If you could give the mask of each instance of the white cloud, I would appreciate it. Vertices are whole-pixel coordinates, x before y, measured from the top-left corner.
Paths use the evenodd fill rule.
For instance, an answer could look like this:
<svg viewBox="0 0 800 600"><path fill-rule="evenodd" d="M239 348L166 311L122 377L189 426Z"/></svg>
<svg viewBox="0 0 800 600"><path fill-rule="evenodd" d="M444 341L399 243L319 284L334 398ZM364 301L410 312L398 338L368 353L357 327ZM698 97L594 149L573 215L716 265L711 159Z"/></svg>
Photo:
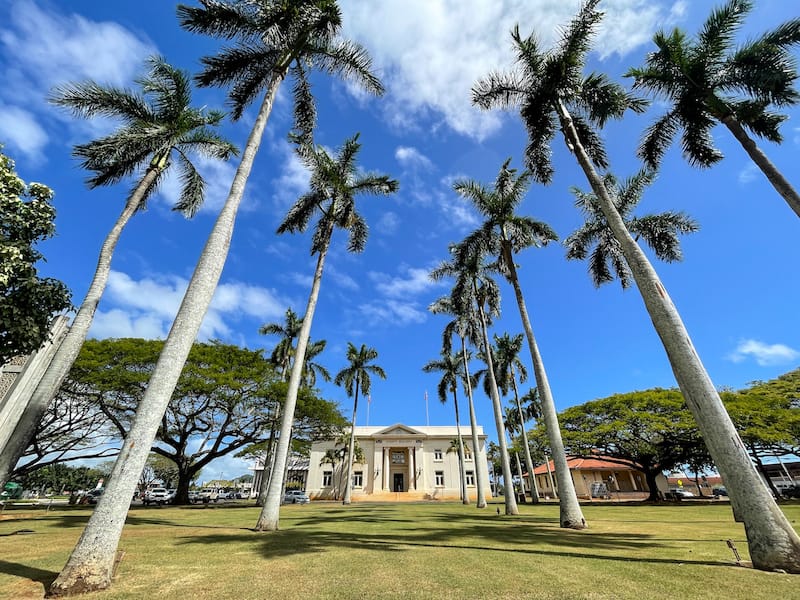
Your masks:
<svg viewBox="0 0 800 600"><path fill-rule="evenodd" d="M171 275L158 276L136 280L123 272L111 271L102 306L112 304L112 309L98 312L90 332L91 337L137 337L162 338L166 336L179 307L188 284L186 279ZM275 291L238 282L219 284L198 336L199 339L224 338L232 336L232 330L228 323L244 315L262 320L267 320L282 316L288 303L279 297Z"/></svg>
<svg viewBox="0 0 800 600"><path fill-rule="evenodd" d="M391 234L395 232L400 224L400 220L397 214L391 211L389 211L382 214L381 217L376 225L376 229L383 234Z"/></svg>
<svg viewBox="0 0 800 600"><path fill-rule="evenodd" d="M440 210L445 214L447 222L459 229L470 229L475 228L481 223L475 211L467 201L457 198L451 198L443 197L439 204Z"/></svg>
<svg viewBox="0 0 800 600"><path fill-rule="evenodd" d="M42 156L41 152L48 142L48 137L46 132L38 123L34 115L30 112L14 106L5 106L0 103L0 143L5 143L34 160L39 160Z"/></svg>
<svg viewBox="0 0 800 600"><path fill-rule="evenodd" d="M424 322L427 317L427 313L423 310L419 310L417 302L405 302L393 299L389 299L360 305L359 312L369 323L375 325L380 324L394 326L411 324Z"/></svg>
<svg viewBox="0 0 800 600"><path fill-rule="evenodd" d="M59 14L53 10L44 10L31 0L17 0L12 5L10 12L10 26L0 33L0 42L5 48L5 53L13 57L16 62L16 68L23 69L27 76L33 78L39 90L48 90L52 86L63 82L90 79L118 86L127 85L134 74L140 70L146 57L157 52L152 42L138 38L119 24L111 22L94 22L76 14L68 15Z"/></svg>
<svg viewBox="0 0 800 600"><path fill-rule="evenodd" d="M738 363L750 358L754 359L759 366L772 366L790 363L800 358L800 352L784 344L767 344L763 342L751 339L740 341L735 350L727 358L733 362Z"/></svg>
<svg viewBox="0 0 800 600"><path fill-rule="evenodd" d="M404 274L404 276L396 277L391 277L383 273L375 272L371 272L367 275L375 284L376 290L382 295L393 298L407 298L408 296L417 295L442 284L429 279L430 269L424 268L414 268L402 265L400 269Z"/></svg>
<svg viewBox="0 0 800 600"><path fill-rule="evenodd" d="M739 172L738 179L739 183L745 185L752 182L757 178L759 171L758 167L754 163L749 163Z"/></svg>
<svg viewBox="0 0 800 600"><path fill-rule="evenodd" d="M508 69L512 64L510 31L517 22L524 36L536 29L543 44L550 45L559 26L566 24L580 6L580 0L437 0L383 0L379 3L360 0L341 0L346 34L363 43L368 49L389 92L383 102L388 120L397 127L412 127L421 116L441 116L446 124L458 132L481 140L499 127L500 114L481 111L471 105L470 90L475 81L497 69ZM624 55L650 39L654 30L667 18L679 17L681 1L672 15L667 16L669 9L646 0L605 0L602 7L607 15L598 35L596 47L601 56ZM392 27L377 27L376 23L391 23ZM413 43L409 43L409 32L413 32Z"/></svg>
<svg viewBox="0 0 800 600"><path fill-rule="evenodd" d="M283 165L280 169L281 176L273 180L274 193L273 197L275 205L282 217L286 212L300 196L309 190L310 173L289 144L282 140L277 146L277 151L283 158Z"/></svg>
<svg viewBox="0 0 800 600"><path fill-rule="evenodd" d="M395 152L395 157L402 167L409 169L431 170L434 166L429 159L415 148L411 147L399 146Z"/></svg>
<svg viewBox="0 0 800 600"><path fill-rule="evenodd" d="M55 115L68 122L76 134L104 134L110 130L109 120L100 118L91 120L73 119L68 113L47 104L46 98L55 85L92 79L104 84L126 87L144 67L144 59L158 52L151 41L138 37L118 24L110 22L95 22L75 14L67 15L57 11L58 4L43 8L32 0L18 0L9 4L8 18L0 32L0 62L4 83L0 88L4 117L0 126L0 136L35 160L48 140L39 121L46 115ZM15 119L9 122L9 114Z"/></svg>

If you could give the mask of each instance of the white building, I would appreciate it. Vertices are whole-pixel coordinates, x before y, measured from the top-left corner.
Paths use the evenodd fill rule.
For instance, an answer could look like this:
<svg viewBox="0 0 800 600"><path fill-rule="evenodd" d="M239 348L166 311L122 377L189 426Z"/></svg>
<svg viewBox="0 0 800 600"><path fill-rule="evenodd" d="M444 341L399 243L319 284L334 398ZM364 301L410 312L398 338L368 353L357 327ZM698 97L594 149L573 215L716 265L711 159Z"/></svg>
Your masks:
<svg viewBox="0 0 800 600"><path fill-rule="evenodd" d="M359 426L355 428L356 442L364 458L353 466L353 485L351 496L353 501L460 500L460 478L458 458L454 442L457 438L456 426L410 426L396 424L391 426ZM306 490L312 500L339 499L343 496L347 468L346 451L343 443L332 440L323 440L312 443ZM472 501L477 497L476 474L480 469L487 499L491 497L485 448L486 440L482 427L478 427L479 448L476 453L472 447L470 428L461 426L465 450L465 467L468 495Z"/></svg>

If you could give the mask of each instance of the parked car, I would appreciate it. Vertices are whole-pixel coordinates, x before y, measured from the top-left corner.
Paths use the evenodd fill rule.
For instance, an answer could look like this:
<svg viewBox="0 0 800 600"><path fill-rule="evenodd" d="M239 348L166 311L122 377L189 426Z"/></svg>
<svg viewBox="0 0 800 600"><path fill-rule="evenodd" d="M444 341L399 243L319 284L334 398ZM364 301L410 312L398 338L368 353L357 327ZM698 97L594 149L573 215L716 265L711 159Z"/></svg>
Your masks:
<svg viewBox="0 0 800 600"><path fill-rule="evenodd" d="M189 491L188 495L188 499L190 503L194 503L203 501L199 491Z"/></svg>
<svg viewBox="0 0 800 600"><path fill-rule="evenodd" d="M800 485L792 485L794 486L783 488L783 495L788 498L800 498Z"/></svg>
<svg viewBox="0 0 800 600"><path fill-rule="evenodd" d="M302 504L309 503L310 499L305 491L299 490L287 490L284 496L283 503L289 503L294 504L298 503Z"/></svg>
<svg viewBox="0 0 800 600"><path fill-rule="evenodd" d="M694 497L694 494L685 490L676 489L665 491L665 498L673 500L681 500Z"/></svg>
<svg viewBox="0 0 800 600"><path fill-rule="evenodd" d="M202 488L199 493L200 501L207 503L212 501L216 501L218 498L218 490L211 488Z"/></svg>
<svg viewBox="0 0 800 600"><path fill-rule="evenodd" d="M155 504L162 505L169 502L169 491L165 488L153 488L146 491L143 500L143 505Z"/></svg>
<svg viewBox="0 0 800 600"><path fill-rule="evenodd" d="M719 497L723 496L727 497L728 495L727 489L724 487L716 487L712 489L712 493L715 497Z"/></svg>
<svg viewBox="0 0 800 600"><path fill-rule="evenodd" d="M97 488L89 491L86 495L88 503L93 505L97 503L104 492L104 488Z"/></svg>

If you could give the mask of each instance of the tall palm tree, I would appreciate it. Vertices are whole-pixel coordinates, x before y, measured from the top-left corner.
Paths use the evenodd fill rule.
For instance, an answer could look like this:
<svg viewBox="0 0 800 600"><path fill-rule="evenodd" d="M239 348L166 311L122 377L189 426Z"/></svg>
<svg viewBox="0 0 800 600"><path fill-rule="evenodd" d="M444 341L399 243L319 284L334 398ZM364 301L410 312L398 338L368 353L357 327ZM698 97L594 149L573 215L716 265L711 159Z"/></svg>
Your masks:
<svg viewBox="0 0 800 600"><path fill-rule="evenodd" d="M398 189L398 183L385 175L360 172L356 160L360 147L357 134L351 138L332 156L323 147L316 147L307 141L298 145L298 154L311 173L310 191L300 197L290 210L278 229L278 233L305 231L316 213L320 214L312 236L311 254L318 257L301 330L298 337L287 394L276 455L276 468L284 465L288 457L289 438L306 355L311 326L318 298L324 264L335 227L349 231L348 251L363 252L368 235L368 228L364 219L356 210L355 197L362 194L389 195ZM277 530L279 526L279 513L281 497L281 482L272 477L266 501L256 526L258 531Z"/></svg>
<svg viewBox="0 0 800 600"><path fill-rule="evenodd" d="M294 340L299 333L302 326L302 321L293 310L287 309L284 323L268 323L261 326L258 331L263 335L278 335L282 336L271 353L270 362L280 369L282 379L288 382L292 360L295 355ZM270 480L274 471L275 447L277 441L276 434L281 412L281 405L278 401L274 403L274 413L265 455L265 461L270 461L265 466L257 501L257 506L264 506ZM313 387L316 383L317 375L326 381L330 381L331 377L327 369L322 365L312 360L324 350L326 345L326 340L309 342L306 352L306 358L302 374L302 384L308 387Z"/></svg>
<svg viewBox="0 0 800 600"><path fill-rule="evenodd" d="M54 104L67 108L75 115L86 118L101 116L121 121L122 125L113 133L74 148L73 155L81 160L81 166L93 173L87 181L89 188L115 184L132 175L138 176L135 187L127 198L123 210L104 240L92 280L68 332L27 403L27 407L9 438L0 440L0 482L4 482L29 444L41 419L76 359L89 330L110 274L113 254L123 230L132 217L146 205L172 167L176 164L182 184L181 195L174 208L188 217L193 216L203 201L205 182L190 160L192 152L227 161L237 149L212 130L222 122L224 113L191 107L191 88L189 76L156 56L148 60L149 72L136 80L137 91L106 86L92 81L65 85L54 90L50 99Z"/></svg>
<svg viewBox="0 0 800 600"><path fill-rule="evenodd" d="M453 187L464 198L470 200L486 220L480 228L468 236L467 243L478 245L486 251L498 256L499 269L513 287L532 362L535 379L540 392L545 426L553 454L560 491L559 502L561 527L581 529L586 527L586 521L579 504L564 452L555 404L541 353L535 338L527 307L518 276L514 257L519 251L532 246L542 246L557 239L555 232L546 224L529 217L517 215L516 210L528 191L533 173L525 171L517 175L516 170L509 167L509 158L502 166L491 189L471 180L457 181Z"/></svg>
<svg viewBox="0 0 800 600"><path fill-rule="evenodd" d="M205 67L196 80L202 85L231 86L229 94L235 120L263 92L263 96L227 199L210 233L137 412L137 416L124 443L105 491L67 564L48 591L54 595L107 588L110 582L117 547L133 490L183 366L212 299L228 254L235 219L254 160L279 87L290 72L295 81L296 126L300 134L311 129L314 120L313 99L306 75L315 68L353 80L369 91L379 94L384 89L370 70L370 60L363 48L338 36L342 25L341 11L334 0L250 0L200 0L201 7L178 6L179 23L186 30L234 41L235 45L224 48L219 55L202 59Z"/></svg>
<svg viewBox="0 0 800 600"><path fill-rule="evenodd" d="M422 368L425 373L440 372L442 376L437 387L438 398L442 404L446 404L448 391L452 393L454 405L457 433L458 455L460 478L462 504L470 504L467 491L466 474L464 460L465 456L463 439L460 426L460 417L457 392L459 382L466 386L468 385L464 378L464 362L459 355L442 350L440 358L432 360L425 364Z"/></svg>
<svg viewBox="0 0 800 600"><path fill-rule="evenodd" d="M459 244L450 247L452 259L444 262L429 274L435 281L447 276L455 277L455 282L450 297L453 307L457 313L469 314L472 307L476 307L481 333L482 350L487 366L488 394L492 403L499 448L505 488L505 514L510 515L519 514L517 503L515 499L507 444L505 440L502 408L493 366L493 362L488 332L487 308L490 315L499 315L500 294L498 286L490 274L493 268L485 264L484 255L481 248L476 246Z"/></svg>
<svg viewBox="0 0 800 600"><path fill-rule="evenodd" d="M476 309L471 305L462 307L462 311L457 314L450 296L444 296L433 302L428 308L433 314L449 314L456 317L446 325L443 332L443 351L452 353L452 335L457 335L461 343L461 356L463 367L464 384L467 395L470 419L471 436L475 457L479 456L480 447L477 429L477 420L474 405L469 367L471 355L466 345L467 340L476 348L480 346L480 327L477 321ZM486 502L482 469L475 469L476 484L476 508L486 508Z"/></svg>
<svg viewBox="0 0 800 600"><path fill-rule="evenodd" d="M289 307L285 314L285 319L283 323L276 322L263 324L259 329L260 335L275 335L280 336L280 339L273 349L270 358L271 363L280 369L282 379L286 380L288 377L291 360L294 355L294 341L297 337L302 326L302 319Z"/></svg>
<svg viewBox="0 0 800 600"><path fill-rule="evenodd" d="M635 218L632 213L638 204L645 189L655 178L655 172L643 170L620 184L610 172L603 177L604 185L628 231L639 240L643 240L653 251L658 258L667 262L680 261L682 257L678 235L682 233L692 233L699 229L698 223L682 212L667 212ZM584 213L585 223L564 241L568 260L585 259L593 246L589 263L589 272L596 287L613 280L616 275L624 289L630 286L631 273L623 255L621 246L606 221L595 194L584 192L574 187L571 192L576 196L576 206Z"/></svg>
<svg viewBox="0 0 800 600"><path fill-rule="evenodd" d="M380 366L369 363L377 358L378 354L376 350L363 344L358 348L348 341L347 358L349 365L337 373L334 379L335 384L344 387L346 394L354 399L350 431L347 477L343 504L347 505L351 503L352 475L355 441L355 430L359 393L369 394L371 387L371 374L386 380L386 373Z"/></svg>
<svg viewBox="0 0 800 600"><path fill-rule="evenodd" d="M657 50L649 54L644 67L630 69L626 75L634 78L634 88L646 90L671 104L671 108L647 129L638 153L648 166L654 169L680 130L683 155L692 166L709 167L722 159L724 155L714 146L711 130L719 122L726 127L796 214L800 218L800 195L746 132L776 143L784 141L779 126L789 117L772 109L794 106L800 101L800 94L794 85L798 77L796 62L789 50L800 43L800 18L794 18L755 39L733 48L735 35L753 6L752 0L728 0L724 5L713 10L695 39L676 27L670 34L661 30L653 38Z"/></svg>
<svg viewBox="0 0 800 600"><path fill-rule="evenodd" d="M526 159L538 181L548 182L553 172L549 154L549 146L558 126L596 195L600 207L618 242L669 359L682 393L699 427L713 459L727 483L735 515L744 521L753 566L765 570L781 569L795 573L800 571L800 538L777 505L756 471L694 347L678 312L645 254L629 233L596 169L607 167L605 152L594 126L601 126L610 118L618 118L628 109L641 110L644 105L602 75L592 74L585 78L582 73L593 33L602 15L595 9L599 0L588 0L565 30L558 46L550 51L541 51L534 37L522 39L517 29L513 34L519 66L518 71L507 74L494 73L473 87L473 101L485 108L496 106L518 106L529 136Z"/></svg>
<svg viewBox="0 0 800 600"><path fill-rule="evenodd" d="M533 471L534 467L530 451L527 434L525 430L525 418L517 385L517 380L523 384L527 379L527 371L519 358L519 354L522 348L523 338L522 334L512 337L507 332L500 336L494 335L496 364L500 386L503 393L507 393L509 384L514 397L516 412L512 425L519 430L523 445L528 472L529 485L532 495L532 503L539 503L538 491Z"/></svg>
<svg viewBox="0 0 800 600"><path fill-rule="evenodd" d="M526 502L525 484L523 474L523 470L518 450L515 446L516 442L515 437L519 427L515 411L510 407L504 407L504 416L505 432L509 435L510 447L514 449L514 455L517 473L520 484L520 494L523 502Z"/></svg>

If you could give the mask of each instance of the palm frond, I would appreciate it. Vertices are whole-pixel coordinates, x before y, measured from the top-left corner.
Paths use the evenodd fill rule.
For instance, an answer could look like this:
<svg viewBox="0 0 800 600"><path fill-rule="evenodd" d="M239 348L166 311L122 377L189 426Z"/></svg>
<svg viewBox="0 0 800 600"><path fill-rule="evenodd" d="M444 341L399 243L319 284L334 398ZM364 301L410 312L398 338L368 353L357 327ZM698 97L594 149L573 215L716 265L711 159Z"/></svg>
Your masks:
<svg viewBox="0 0 800 600"><path fill-rule="evenodd" d="M180 166L180 171L181 193L178 201L172 209L178 211L188 218L192 218L196 214L203 202L205 189L205 181L190 161L186 158L184 154L178 153L178 159Z"/></svg>

